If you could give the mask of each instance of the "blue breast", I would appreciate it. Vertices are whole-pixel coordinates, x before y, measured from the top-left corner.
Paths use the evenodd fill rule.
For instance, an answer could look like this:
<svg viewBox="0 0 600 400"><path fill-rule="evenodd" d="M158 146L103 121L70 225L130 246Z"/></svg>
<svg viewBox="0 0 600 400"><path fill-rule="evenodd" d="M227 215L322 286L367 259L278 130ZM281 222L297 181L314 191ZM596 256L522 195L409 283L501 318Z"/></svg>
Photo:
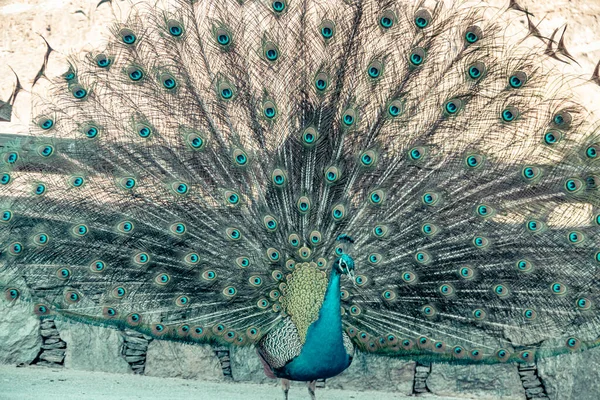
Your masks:
<svg viewBox="0 0 600 400"><path fill-rule="evenodd" d="M344 348L342 334L342 324L340 310L340 277L339 273L332 271L322 307L319 314L319 318L309 327L305 343L300 354L281 369L275 372L277 376L293 380L306 381L329 378L339 374L350 365L351 359Z"/></svg>

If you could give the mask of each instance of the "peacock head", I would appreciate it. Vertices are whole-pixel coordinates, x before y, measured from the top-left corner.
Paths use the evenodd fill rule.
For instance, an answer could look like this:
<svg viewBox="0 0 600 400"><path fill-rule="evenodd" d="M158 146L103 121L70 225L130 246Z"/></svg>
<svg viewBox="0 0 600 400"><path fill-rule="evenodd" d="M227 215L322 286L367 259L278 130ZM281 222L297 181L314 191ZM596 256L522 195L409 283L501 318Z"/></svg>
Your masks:
<svg viewBox="0 0 600 400"><path fill-rule="evenodd" d="M352 257L346 254L342 254L341 256L337 258L336 262L334 264L334 269L339 273L348 275L351 280L354 281L354 261Z"/></svg>

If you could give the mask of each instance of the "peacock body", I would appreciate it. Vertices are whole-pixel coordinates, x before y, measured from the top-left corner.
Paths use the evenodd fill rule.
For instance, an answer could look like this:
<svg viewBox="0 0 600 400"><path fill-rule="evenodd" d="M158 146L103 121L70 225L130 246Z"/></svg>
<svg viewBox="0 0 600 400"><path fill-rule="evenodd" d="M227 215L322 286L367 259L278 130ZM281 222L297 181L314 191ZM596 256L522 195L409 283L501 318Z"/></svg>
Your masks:
<svg viewBox="0 0 600 400"><path fill-rule="evenodd" d="M411 359L465 363L529 362L542 357L594 347L599 341L600 196L598 191L600 138L584 109L570 95L564 79L543 66L549 52L505 39L498 14L490 16L488 8L391 1L186 1L165 8L141 7L127 20L114 26L114 36L103 50L71 60L68 71L54 82L51 92L37 103L30 139L16 140L2 150L0 280L9 301L30 300L41 317L56 313L82 322L131 328L160 338L196 343L211 342L239 346L256 345L268 376L307 381L335 376L350 365L355 350Z"/></svg>

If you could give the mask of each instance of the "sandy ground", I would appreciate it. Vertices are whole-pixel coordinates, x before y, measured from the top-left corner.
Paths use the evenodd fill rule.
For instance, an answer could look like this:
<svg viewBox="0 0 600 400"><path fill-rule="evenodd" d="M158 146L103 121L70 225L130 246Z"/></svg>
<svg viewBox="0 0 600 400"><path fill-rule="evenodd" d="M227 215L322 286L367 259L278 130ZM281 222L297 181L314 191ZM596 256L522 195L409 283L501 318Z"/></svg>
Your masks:
<svg viewBox="0 0 600 400"><path fill-rule="evenodd" d="M39 367L27 367L19 368L3 365L0 369L0 399L23 400L28 399L60 400L83 399L88 400L113 399L117 400L142 399L188 399L201 400L208 399L231 400L281 400L283 396L280 386L233 383L226 383L195 381L173 378L162 378L132 375L114 374ZM340 400L344 399L367 400L402 400L415 399L415 397L392 393L367 391L362 392L327 389L317 389L317 399L322 400ZM306 388L301 386L293 386L290 391L289 400L310 399ZM446 400L461 400L457 398L431 396L426 396L425 399Z"/></svg>

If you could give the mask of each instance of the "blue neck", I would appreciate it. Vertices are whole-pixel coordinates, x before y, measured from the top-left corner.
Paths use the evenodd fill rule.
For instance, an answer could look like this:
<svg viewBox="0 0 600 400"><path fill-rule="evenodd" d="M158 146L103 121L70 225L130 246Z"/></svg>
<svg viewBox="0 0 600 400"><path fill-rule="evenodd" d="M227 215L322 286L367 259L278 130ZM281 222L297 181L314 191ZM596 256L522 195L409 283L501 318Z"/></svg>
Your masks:
<svg viewBox="0 0 600 400"><path fill-rule="evenodd" d="M285 372L289 379L304 381L309 381L322 378L327 378L337 375L349 366L350 359L343 345L341 312L340 285L340 275L336 268L332 268L330 278L318 319L308 329L306 340L300 355L285 367Z"/></svg>

